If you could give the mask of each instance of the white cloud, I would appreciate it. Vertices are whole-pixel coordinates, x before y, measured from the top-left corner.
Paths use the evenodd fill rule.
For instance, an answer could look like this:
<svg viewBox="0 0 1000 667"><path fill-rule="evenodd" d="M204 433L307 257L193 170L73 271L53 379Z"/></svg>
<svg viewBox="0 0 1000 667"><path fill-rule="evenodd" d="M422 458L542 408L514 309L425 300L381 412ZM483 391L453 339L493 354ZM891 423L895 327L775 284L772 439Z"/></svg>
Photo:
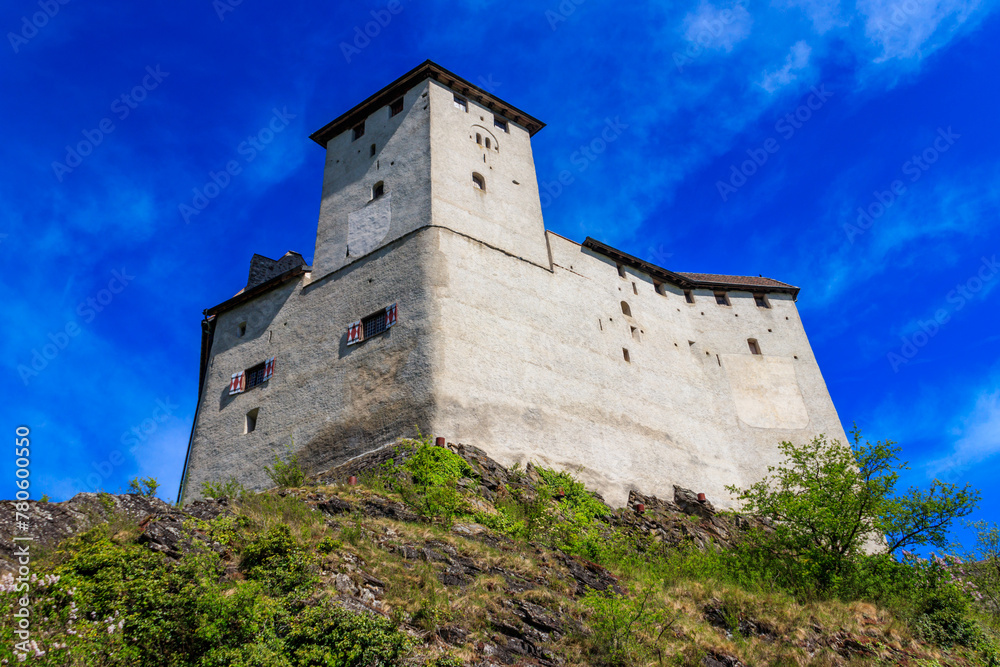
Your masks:
<svg viewBox="0 0 1000 667"><path fill-rule="evenodd" d="M811 48L805 41L801 40L793 44L786 57L784 66L776 70L765 72L758 84L767 92L772 93L796 81L799 72L808 66L811 52Z"/></svg>
<svg viewBox="0 0 1000 667"><path fill-rule="evenodd" d="M865 35L880 52L873 62L880 63L893 60L919 59L949 42L966 24L968 20L982 4L982 0L858 0L857 8L865 25ZM977 19L986 12L976 14Z"/></svg>
<svg viewBox="0 0 1000 667"><path fill-rule="evenodd" d="M965 419L958 438L953 445L951 454L928 464L928 471L935 474L954 472L985 460L1000 453L1000 389L993 389L979 395L974 410Z"/></svg>
<svg viewBox="0 0 1000 667"><path fill-rule="evenodd" d="M708 3L702 3L696 11L688 13L683 20L684 37L688 42L707 49L719 49L729 52L737 44L750 35L753 19L742 4L738 4L733 7L718 8Z"/></svg>

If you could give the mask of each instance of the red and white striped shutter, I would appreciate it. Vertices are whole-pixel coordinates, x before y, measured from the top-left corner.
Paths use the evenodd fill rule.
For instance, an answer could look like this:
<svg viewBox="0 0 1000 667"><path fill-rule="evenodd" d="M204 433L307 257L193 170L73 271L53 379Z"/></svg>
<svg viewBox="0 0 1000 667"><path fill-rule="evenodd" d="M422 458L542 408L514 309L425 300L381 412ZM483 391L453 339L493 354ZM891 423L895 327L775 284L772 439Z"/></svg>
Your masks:
<svg viewBox="0 0 1000 667"><path fill-rule="evenodd" d="M362 330L361 321L359 320L349 326L347 345L352 345L361 341L362 335Z"/></svg>
<svg viewBox="0 0 1000 667"><path fill-rule="evenodd" d="M396 305L395 303L390 306L386 308L386 328L393 326L396 322Z"/></svg>
<svg viewBox="0 0 1000 667"><path fill-rule="evenodd" d="M266 381L270 379L273 374L275 358L271 356L265 363L265 367L263 380Z"/></svg>
<svg viewBox="0 0 1000 667"><path fill-rule="evenodd" d="M232 373L229 393L231 395L243 392L245 388L245 371L241 371L233 374Z"/></svg>

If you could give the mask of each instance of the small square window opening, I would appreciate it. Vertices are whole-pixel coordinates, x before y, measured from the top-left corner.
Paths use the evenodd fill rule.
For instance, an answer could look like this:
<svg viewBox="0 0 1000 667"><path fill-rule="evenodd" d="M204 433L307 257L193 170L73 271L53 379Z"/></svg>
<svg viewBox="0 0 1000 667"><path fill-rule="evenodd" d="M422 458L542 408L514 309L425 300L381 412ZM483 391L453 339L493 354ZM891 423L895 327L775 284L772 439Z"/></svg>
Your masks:
<svg viewBox="0 0 1000 667"><path fill-rule="evenodd" d="M390 108L390 117L397 115L403 111L404 99L400 98L391 103Z"/></svg>
<svg viewBox="0 0 1000 667"><path fill-rule="evenodd" d="M509 132L508 125L507 121L499 118L494 118L494 123L495 127L499 128L504 132Z"/></svg>
<svg viewBox="0 0 1000 667"><path fill-rule="evenodd" d="M384 183L382 180L373 186L372 191L372 201L381 197L385 194Z"/></svg>
<svg viewBox="0 0 1000 667"><path fill-rule="evenodd" d="M756 306L760 308L770 308L769 303L764 294L755 294L754 298Z"/></svg>
<svg viewBox="0 0 1000 667"><path fill-rule="evenodd" d="M356 140L364 136L365 132L365 123L363 122L353 128L353 139L351 140Z"/></svg>
<svg viewBox="0 0 1000 667"><path fill-rule="evenodd" d="M727 293L723 292L716 292L715 297L717 304L727 306L731 305Z"/></svg>
<svg viewBox="0 0 1000 667"><path fill-rule="evenodd" d="M247 322L244 321L238 325L237 332L237 337L242 337L246 334Z"/></svg>
<svg viewBox="0 0 1000 667"><path fill-rule="evenodd" d="M750 350L753 355L761 355L762 353L759 345L757 339L748 339L748 345Z"/></svg>
<svg viewBox="0 0 1000 667"><path fill-rule="evenodd" d="M468 112L468 103L466 99L456 94L453 97L453 102L455 107L463 111Z"/></svg>
<svg viewBox="0 0 1000 667"><path fill-rule="evenodd" d="M695 303L693 292L690 290L684 290L685 301L690 304Z"/></svg>
<svg viewBox="0 0 1000 667"><path fill-rule="evenodd" d="M265 382L265 363L261 363L246 370L246 391Z"/></svg>

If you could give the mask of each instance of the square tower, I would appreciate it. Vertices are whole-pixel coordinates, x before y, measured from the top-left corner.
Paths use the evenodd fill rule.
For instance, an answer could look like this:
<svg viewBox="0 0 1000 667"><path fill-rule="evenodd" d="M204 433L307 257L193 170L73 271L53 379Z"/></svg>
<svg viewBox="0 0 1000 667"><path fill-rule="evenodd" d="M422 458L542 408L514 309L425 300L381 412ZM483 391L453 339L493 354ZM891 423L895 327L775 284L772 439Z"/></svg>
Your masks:
<svg viewBox="0 0 1000 667"><path fill-rule="evenodd" d="M550 268L530 138L544 126L541 122L428 60L310 136L327 151L313 271L317 279L426 226L444 227L511 254Z"/></svg>

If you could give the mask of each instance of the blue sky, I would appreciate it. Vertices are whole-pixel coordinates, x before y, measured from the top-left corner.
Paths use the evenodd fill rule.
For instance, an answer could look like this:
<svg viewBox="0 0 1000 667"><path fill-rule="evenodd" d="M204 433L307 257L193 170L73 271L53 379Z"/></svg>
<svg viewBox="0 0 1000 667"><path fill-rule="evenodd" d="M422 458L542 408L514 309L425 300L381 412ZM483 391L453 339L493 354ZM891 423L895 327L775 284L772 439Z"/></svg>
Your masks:
<svg viewBox="0 0 1000 667"><path fill-rule="evenodd" d="M277 257L292 248L312 259L324 154L307 135L428 57L550 124L533 139L548 228L578 241L589 235L672 270L771 276L800 286L799 308L844 426L857 422L868 437L898 440L913 469L903 483L924 485L934 477L976 485L984 493L979 518L1000 519L1000 384L998 296L1000 241L1000 96L995 66L1000 60L1000 22L995 1L927 0L688 2L627 6L595 0L452 3L435 2L276 3L265 0L182 0L172 3L88 3L70 0L13 0L0 8L3 176L0 180L0 238L4 428L32 427L34 488L60 500L82 490L116 490L137 474L157 476L167 496L175 494L196 400L201 311L241 289L252 253ZM241 169L198 214L185 221L179 209L234 159ZM573 181L559 192L554 184L565 169ZM613 142L594 143L611 123ZM12 481L13 459L0 463Z"/></svg>

